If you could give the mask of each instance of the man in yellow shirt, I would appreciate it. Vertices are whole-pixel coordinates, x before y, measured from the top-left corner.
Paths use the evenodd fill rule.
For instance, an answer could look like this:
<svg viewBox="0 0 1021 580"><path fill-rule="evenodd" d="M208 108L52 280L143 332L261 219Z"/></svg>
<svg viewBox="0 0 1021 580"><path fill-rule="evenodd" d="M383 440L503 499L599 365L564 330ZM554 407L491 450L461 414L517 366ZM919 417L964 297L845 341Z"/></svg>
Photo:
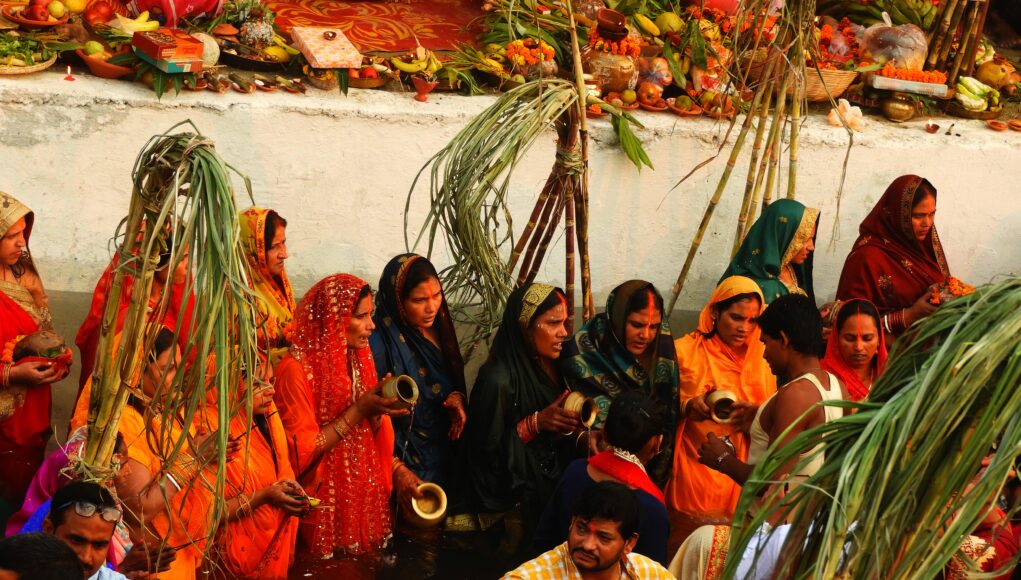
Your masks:
<svg viewBox="0 0 1021 580"><path fill-rule="evenodd" d="M600 482L583 493L575 504L567 542L506 574L502 580L666 580L674 578L667 570L653 560L632 551L637 541L640 515L640 504L633 491L624 485L614 482Z"/></svg>

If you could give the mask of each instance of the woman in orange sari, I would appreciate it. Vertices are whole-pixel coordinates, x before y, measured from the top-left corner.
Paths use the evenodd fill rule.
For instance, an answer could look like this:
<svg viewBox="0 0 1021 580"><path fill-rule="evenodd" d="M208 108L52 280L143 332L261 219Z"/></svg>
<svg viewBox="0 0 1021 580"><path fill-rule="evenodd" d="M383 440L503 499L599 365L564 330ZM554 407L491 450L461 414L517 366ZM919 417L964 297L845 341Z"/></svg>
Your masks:
<svg viewBox="0 0 1021 580"><path fill-rule="evenodd" d="M275 392L271 366L264 364L264 376L257 380L253 391L252 421L242 409L231 423L229 437L243 446L236 460L227 463L227 522L220 532L218 540L221 561L231 578L270 580L285 580L293 559L298 527L298 516L305 514L309 506L304 491L295 479L288 453L288 439L273 399Z"/></svg>
<svg viewBox="0 0 1021 580"><path fill-rule="evenodd" d="M735 426L714 422L706 401L707 394L715 390L733 392L737 401L759 406L776 391L776 381L763 356L763 346L756 320L763 309L763 297L758 285L753 279L733 275L721 281L701 313L697 330L676 341L680 378L681 421L677 431L672 476L666 495L671 521L671 534L668 553L672 554L689 534L702 525L731 523L742 488L728 477L699 463L698 450L709 432L729 437L738 458L747 459L748 436Z"/></svg>
<svg viewBox="0 0 1021 580"><path fill-rule="evenodd" d="M241 239L248 261L248 270L251 286L259 298L256 302L259 311L258 330L259 344L270 353L270 360L275 364L284 353L283 349L287 346L283 330L292 321L292 314L296 306L292 288L283 265L288 256L286 245L286 220L273 210L254 207L243 211L239 217Z"/></svg>
<svg viewBox="0 0 1021 580"><path fill-rule="evenodd" d="M7 416L0 423L0 517L4 521L20 506L32 478L44 459L46 445L50 435L51 383L63 378L65 373L53 367L53 363L24 362L16 364L0 364L0 416ZM0 346L41 329L52 329L47 297L40 278L28 249L28 244L34 221L34 212L9 195L0 191L0 303Z"/></svg>
<svg viewBox="0 0 1021 580"><path fill-rule="evenodd" d="M390 408L397 400L382 398L368 339L374 327L372 294L367 282L347 274L336 274L318 282L304 297L295 312L291 350L276 366L277 384L275 399L285 428L290 438L292 463L302 485L312 495L322 500L322 505L302 521L299 534L313 555L327 559L337 555L376 555L389 542L393 527L389 501L392 488L397 486L399 499L406 504L421 481L393 455L394 437L390 416L407 416L411 411Z"/></svg>

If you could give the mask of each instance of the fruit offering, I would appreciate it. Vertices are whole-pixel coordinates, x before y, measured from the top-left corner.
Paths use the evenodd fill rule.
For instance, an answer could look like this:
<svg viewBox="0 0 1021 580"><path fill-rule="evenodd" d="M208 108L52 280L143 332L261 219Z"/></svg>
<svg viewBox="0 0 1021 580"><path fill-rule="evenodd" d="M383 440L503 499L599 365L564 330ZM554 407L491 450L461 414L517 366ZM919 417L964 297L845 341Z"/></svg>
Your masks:
<svg viewBox="0 0 1021 580"><path fill-rule="evenodd" d="M971 77L962 76L958 80L956 91L955 98L966 110L974 112L981 112L1000 107L1000 93L995 89Z"/></svg>
<svg viewBox="0 0 1021 580"><path fill-rule="evenodd" d="M23 34L16 32L8 32L0 35L0 66L7 67L23 67L32 66L47 61L60 50L64 48L63 44L43 42L37 39L31 34Z"/></svg>

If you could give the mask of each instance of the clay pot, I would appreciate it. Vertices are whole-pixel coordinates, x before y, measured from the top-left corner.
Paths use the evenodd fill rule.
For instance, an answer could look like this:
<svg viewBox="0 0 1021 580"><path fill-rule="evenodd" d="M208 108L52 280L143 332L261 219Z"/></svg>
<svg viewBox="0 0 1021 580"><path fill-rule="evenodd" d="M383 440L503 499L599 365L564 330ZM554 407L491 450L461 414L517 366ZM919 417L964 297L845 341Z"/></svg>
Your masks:
<svg viewBox="0 0 1021 580"><path fill-rule="evenodd" d="M513 69L516 74L521 74L529 80L534 80L540 78L548 78L556 76L558 71L558 65L554 60L542 61L533 65L514 65Z"/></svg>
<svg viewBox="0 0 1021 580"><path fill-rule="evenodd" d="M904 95L900 93L893 93L892 95L881 102L881 109L885 117L890 121L899 123L908 121L914 117L917 111L915 104Z"/></svg>
<svg viewBox="0 0 1021 580"><path fill-rule="evenodd" d="M731 408L736 400L736 396L733 392L726 390L718 390L710 392L706 399L707 406L710 408L710 413L712 420L718 423L725 424L731 422Z"/></svg>
<svg viewBox="0 0 1021 580"><path fill-rule="evenodd" d="M415 100L422 102L426 102L428 99L428 94L438 85L438 81L430 81L418 76L413 76L412 81L416 90Z"/></svg>
<svg viewBox="0 0 1021 580"><path fill-rule="evenodd" d="M605 8L598 11L596 17L599 35L608 40L615 41L620 40L626 37L628 33L626 16L620 12L611 9Z"/></svg>
<svg viewBox="0 0 1021 580"><path fill-rule="evenodd" d="M584 427L589 428L596 422L598 415L598 410L595 401L578 391L572 391L564 401L563 406L564 410L578 415L580 421Z"/></svg>
<svg viewBox="0 0 1021 580"><path fill-rule="evenodd" d="M633 89L636 85L638 77L638 69L634 60L627 56L592 50L587 50L583 55L583 72L590 74L605 94L611 92L622 92L628 89Z"/></svg>
<svg viewBox="0 0 1021 580"><path fill-rule="evenodd" d="M406 375L400 375L395 377L392 376L384 380L381 385L381 395L385 398L392 398L396 397L397 401L393 406L397 408L409 408L417 402L419 394L417 385L412 378Z"/></svg>
<svg viewBox="0 0 1021 580"><path fill-rule="evenodd" d="M418 486L418 490L425 496L420 499L412 498L412 512L406 515L406 520L415 527L422 528L434 527L442 523L446 514L447 506L447 496L441 487L433 483L424 483Z"/></svg>

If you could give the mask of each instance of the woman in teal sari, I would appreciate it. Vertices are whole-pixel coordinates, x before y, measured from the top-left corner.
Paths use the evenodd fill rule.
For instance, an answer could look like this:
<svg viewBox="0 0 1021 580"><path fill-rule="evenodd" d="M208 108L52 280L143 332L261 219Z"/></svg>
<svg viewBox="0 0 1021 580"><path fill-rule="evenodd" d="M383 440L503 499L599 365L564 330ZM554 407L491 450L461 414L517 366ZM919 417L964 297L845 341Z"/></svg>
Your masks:
<svg viewBox="0 0 1021 580"><path fill-rule="evenodd" d="M596 402L599 412L594 428L600 429L612 400L623 392L638 391L654 397L670 411L669 432L671 436L665 439L663 452L648 464L649 474L658 485L663 486L669 477L672 459L672 435L677 423L679 376L676 353L660 293L651 283L641 280L631 280L620 285L609 294L605 311L592 318L566 343L561 361L561 369L570 388L581 392Z"/></svg>
<svg viewBox="0 0 1021 580"><path fill-rule="evenodd" d="M780 199L770 204L752 226L721 280L734 276L744 276L752 279L759 285L767 305L780 296L793 293L804 295L815 301L812 278L814 246L820 210L806 207L796 200Z"/></svg>

